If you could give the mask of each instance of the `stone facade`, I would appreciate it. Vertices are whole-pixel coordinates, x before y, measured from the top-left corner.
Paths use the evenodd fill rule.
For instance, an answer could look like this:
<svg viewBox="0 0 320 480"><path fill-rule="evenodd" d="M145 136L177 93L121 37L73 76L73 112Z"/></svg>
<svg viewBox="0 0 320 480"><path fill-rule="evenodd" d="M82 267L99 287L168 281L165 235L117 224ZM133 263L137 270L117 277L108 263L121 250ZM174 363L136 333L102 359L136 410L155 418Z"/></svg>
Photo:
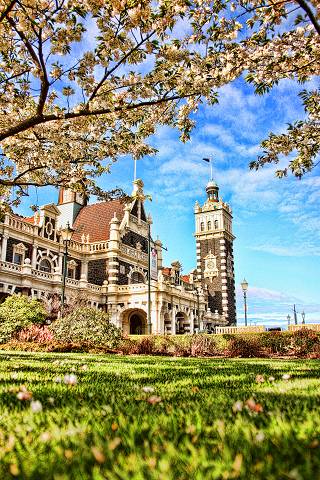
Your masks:
<svg viewBox="0 0 320 480"><path fill-rule="evenodd" d="M233 242L235 238L232 233L232 213L230 207L219 198L219 188L215 182L210 181L206 187L207 199L202 207L196 201L195 209L197 268L197 279L206 290L208 294L208 306L212 313L217 313L227 321L228 325L236 324L235 294L234 273Z"/></svg>
<svg viewBox="0 0 320 480"><path fill-rule="evenodd" d="M181 264L176 260L168 269L162 266L162 245L159 239L154 242L150 236L152 220L145 212L145 198L142 180L135 180L131 203L125 204L118 200L89 205L83 196L61 189L58 204L44 205L33 217L27 218L8 213L0 225L1 248L0 257L0 297L18 292L40 300L56 296L60 299L65 249L61 233L67 223L73 228L73 235L67 246L68 250L66 276L65 303L76 297L94 307L109 311L111 321L128 333L135 334L148 332L173 334L180 333L190 333L217 325L225 325L235 320L232 241L230 208L221 203L212 209L198 206L196 213L196 235L197 269L189 275L181 275ZM213 232L208 228L204 231L197 217L208 216L211 210L227 222L218 231ZM152 277L148 283L148 258L149 244L154 262Z"/></svg>

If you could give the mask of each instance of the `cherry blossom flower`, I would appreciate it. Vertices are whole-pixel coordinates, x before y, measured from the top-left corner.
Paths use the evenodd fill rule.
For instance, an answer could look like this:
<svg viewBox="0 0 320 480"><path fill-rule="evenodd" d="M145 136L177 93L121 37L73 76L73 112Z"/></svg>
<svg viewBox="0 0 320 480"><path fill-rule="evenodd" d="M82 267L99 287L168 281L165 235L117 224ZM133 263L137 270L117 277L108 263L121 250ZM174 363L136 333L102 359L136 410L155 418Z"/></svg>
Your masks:
<svg viewBox="0 0 320 480"><path fill-rule="evenodd" d="M77 384L77 376L73 374L66 374L64 377L64 382L65 384L73 386Z"/></svg>
<svg viewBox="0 0 320 480"><path fill-rule="evenodd" d="M42 403L38 400L31 400L30 405L31 409L33 413L38 413L42 411L43 407L42 408Z"/></svg>
<svg viewBox="0 0 320 480"><path fill-rule="evenodd" d="M142 388L143 392L148 393L152 393L154 392L154 388L150 386L146 386Z"/></svg>

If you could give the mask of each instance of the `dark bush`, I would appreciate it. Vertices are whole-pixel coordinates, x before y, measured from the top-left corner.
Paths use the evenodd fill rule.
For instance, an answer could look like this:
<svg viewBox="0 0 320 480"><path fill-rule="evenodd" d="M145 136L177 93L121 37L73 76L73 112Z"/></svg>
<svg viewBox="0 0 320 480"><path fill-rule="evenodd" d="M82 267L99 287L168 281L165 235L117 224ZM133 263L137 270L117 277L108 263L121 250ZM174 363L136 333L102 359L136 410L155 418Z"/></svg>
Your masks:
<svg viewBox="0 0 320 480"><path fill-rule="evenodd" d="M266 355L257 336L252 334L245 337L239 335L235 335L229 340L227 348L227 354L232 357L243 357L247 358L254 357L262 357Z"/></svg>
<svg viewBox="0 0 320 480"><path fill-rule="evenodd" d="M300 356L304 356L310 354L319 347L320 343L320 337L316 332L306 328L299 330L292 333L291 338L290 346L294 354Z"/></svg>

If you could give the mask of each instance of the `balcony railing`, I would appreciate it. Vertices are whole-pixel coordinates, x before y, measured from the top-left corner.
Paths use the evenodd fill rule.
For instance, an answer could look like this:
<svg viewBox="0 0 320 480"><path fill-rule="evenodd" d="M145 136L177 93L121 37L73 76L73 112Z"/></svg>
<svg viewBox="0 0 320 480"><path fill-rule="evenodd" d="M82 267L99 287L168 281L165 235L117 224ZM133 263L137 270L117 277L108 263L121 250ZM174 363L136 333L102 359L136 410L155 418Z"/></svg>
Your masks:
<svg viewBox="0 0 320 480"><path fill-rule="evenodd" d="M22 266L20 265L9 262L4 261L0 261L0 267L2 270L16 272L20 273L22 270Z"/></svg>
<svg viewBox="0 0 320 480"><path fill-rule="evenodd" d="M136 260L146 263L148 262L148 254L145 253L132 247L122 244L121 243L120 249L121 253L122 253Z"/></svg>

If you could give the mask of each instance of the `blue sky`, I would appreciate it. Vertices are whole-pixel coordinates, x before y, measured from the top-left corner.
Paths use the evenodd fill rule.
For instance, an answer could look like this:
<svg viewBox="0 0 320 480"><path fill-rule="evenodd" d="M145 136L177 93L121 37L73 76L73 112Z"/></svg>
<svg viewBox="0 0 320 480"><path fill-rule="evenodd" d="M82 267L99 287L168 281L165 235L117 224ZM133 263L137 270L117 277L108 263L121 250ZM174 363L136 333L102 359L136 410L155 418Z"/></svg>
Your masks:
<svg viewBox="0 0 320 480"><path fill-rule="evenodd" d="M249 172L248 165L258 154L260 141L266 137L269 131L277 133L285 130L286 124L302 117L304 112L296 95L300 88L292 82L284 81L269 94L262 97L255 95L251 87L239 80L220 90L219 105L210 107L203 104L195 116L197 123L190 142L181 144L178 131L167 127L161 127L150 142L158 149L158 155L140 160L137 167L138 175L145 182L145 192L151 194L154 200L147 205L154 219L153 232L154 237L159 236L168 250L164 255L165 265L179 258L186 273L195 267L195 254L193 206L196 200L203 202L205 198L205 187L209 177L209 167L201 158L210 155L214 156L214 177L220 187L220 196L232 206L234 219L233 228L236 239L234 244L237 299L238 322L243 323L242 294L238 285L245 276L249 284L248 298L249 318L253 323L269 325L285 325L287 313L291 314L294 302L299 313L305 309L307 322L320 321L320 220L319 216L320 184L320 171L319 167L300 181L292 177L280 180L274 177L275 166L267 167L257 172ZM131 193L133 174L133 161L129 158L123 158L113 166L111 175L106 176L101 183L106 189L120 186ZM56 201L57 194L50 189L38 190L38 204ZM29 214L28 205L37 202L33 194L20 209L20 213Z"/></svg>

